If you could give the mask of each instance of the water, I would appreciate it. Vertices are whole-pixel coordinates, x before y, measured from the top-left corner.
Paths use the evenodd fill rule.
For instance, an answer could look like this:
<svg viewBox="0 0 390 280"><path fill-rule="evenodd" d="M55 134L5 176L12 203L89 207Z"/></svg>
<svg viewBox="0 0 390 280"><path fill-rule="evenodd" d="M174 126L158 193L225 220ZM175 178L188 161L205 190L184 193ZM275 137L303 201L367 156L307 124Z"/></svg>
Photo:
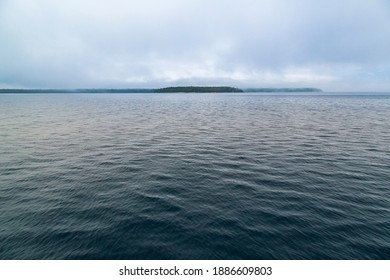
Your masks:
<svg viewBox="0 0 390 280"><path fill-rule="evenodd" d="M65 94L0 95L0 259L390 259L390 95L271 94L227 94Z"/></svg>

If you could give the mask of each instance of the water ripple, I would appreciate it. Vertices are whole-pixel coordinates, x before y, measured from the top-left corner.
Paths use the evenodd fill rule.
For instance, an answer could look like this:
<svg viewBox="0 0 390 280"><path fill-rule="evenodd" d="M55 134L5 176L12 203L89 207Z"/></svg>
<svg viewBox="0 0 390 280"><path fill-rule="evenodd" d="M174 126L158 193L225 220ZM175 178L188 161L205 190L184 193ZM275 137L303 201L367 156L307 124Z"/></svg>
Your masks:
<svg viewBox="0 0 390 280"><path fill-rule="evenodd" d="M128 95L100 94L56 95L0 95L0 259L390 259L390 144L390 97L386 95L326 95L197 94L134 94Z"/></svg>

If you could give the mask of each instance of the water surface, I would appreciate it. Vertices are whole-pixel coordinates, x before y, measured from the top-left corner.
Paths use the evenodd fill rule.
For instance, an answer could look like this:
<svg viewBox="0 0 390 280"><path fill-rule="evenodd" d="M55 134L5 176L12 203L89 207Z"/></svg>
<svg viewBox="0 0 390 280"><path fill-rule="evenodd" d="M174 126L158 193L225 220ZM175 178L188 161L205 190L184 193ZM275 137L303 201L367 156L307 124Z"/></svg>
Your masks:
<svg viewBox="0 0 390 280"><path fill-rule="evenodd" d="M0 259L390 259L390 94L282 94L230 93L226 94L28 94L0 95Z"/></svg>

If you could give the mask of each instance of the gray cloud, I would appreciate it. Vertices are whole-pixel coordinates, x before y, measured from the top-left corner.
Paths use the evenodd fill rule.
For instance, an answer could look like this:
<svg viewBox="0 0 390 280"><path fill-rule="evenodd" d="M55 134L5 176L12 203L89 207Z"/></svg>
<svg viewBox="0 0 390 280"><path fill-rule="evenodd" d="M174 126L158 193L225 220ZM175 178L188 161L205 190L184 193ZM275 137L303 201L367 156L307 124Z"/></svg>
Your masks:
<svg viewBox="0 0 390 280"><path fill-rule="evenodd" d="M138 1L112 0L59 1L41 0L1 0L0 5L0 87L149 87L182 84L222 84L242 86L315 86L330 90L390 90L390 54L387 49L390 44L390 9L388 1L375 0L313 1L306 0L292 1L271 0L209 1L148 0Z"/></svg>

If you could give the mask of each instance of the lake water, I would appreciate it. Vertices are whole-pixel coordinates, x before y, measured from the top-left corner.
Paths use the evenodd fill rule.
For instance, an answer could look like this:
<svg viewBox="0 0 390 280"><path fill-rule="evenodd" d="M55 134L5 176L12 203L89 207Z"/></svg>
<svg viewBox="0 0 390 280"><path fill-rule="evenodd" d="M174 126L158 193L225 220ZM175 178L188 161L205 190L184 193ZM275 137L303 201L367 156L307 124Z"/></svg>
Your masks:
<svg viewBox="0 0 390 280"><path fill-rule="evenodd" d="M0 259L390 259L390 94L259 94L228 93L224 94L28 94L0 95Z"/></svg>

